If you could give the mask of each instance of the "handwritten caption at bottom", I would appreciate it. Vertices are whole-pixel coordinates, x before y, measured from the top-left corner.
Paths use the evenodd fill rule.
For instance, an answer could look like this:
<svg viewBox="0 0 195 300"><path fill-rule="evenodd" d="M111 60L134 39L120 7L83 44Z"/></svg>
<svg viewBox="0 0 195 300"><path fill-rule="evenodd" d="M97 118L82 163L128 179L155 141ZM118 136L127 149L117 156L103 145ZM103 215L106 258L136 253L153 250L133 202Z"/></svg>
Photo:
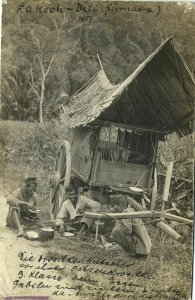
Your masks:
<svg viewBox="0 0 195 300"><path fill-rule="evenodd" d="M68 299L80 299L80 297L85 297L88 299L91 297L104 296L104 299L110 299L109 296L113 299L129 299L132 297L144 297L144 299L151 299L151 292L154 298L160 294L166 294L166 290L149 289L145 287L138 276L132 272L136 261L130 257L128 262L121 260L98 259L95 257L77 257L73 255L64 255L60 256L44 255L35 256L31 253L24 252L18 252L18 258L19 270L13 281L12 286L14 293L20 294L21 290L28 290L28 294L38 293L40 291L47 295L62 296ZM168 291L174 295L175 297L175 291Z"/></svg>

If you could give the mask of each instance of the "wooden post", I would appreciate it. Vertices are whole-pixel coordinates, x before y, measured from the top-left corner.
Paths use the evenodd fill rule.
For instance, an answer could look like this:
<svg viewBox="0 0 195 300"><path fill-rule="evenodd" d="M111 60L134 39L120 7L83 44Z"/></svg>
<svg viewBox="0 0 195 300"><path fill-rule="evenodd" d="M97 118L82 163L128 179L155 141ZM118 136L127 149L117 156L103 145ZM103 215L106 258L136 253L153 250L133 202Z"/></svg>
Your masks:
<svg viewBox="0 0 195 300"><path fill-rule="evenodd" d="M163 200L161 211L161 217L163 220L164 216L164 213L165 205L168 199L169 195L170 185L171 183L171 179L173 167L173 162L170 162L167 168L167 170L165 180L164 189L162 197L162 202ZM161 229L160 236L160 247L160 275L162 278L163 270L163 262L164 246L166 234L165 236L163 236L163 232ZM181 237L176 238L179 240L180 238ZM180 235L178 234L177 234L178 236Z"/></svg>
<svg viewBox="0 0 195 300"><path fill-rule="evenodd" d="M156 201L157 197L157 171L155 166L154 173L154 185L152 191L151 201L150 206L150 210L154 210L155 208Z"/></svg>
<svg viewBox="0 0 195 300"><path fill-rule="evenodd" d="M142 206L145 210L146 208L146 206L144 197L141 198Z"/></svg>
<svg viewBox="0 0 195 300"><path fill-rule="evenodd" d="M94 223L96 224L96 228L95 239L95 245L97 245L98 234L99 226L99 220L98 220Z"/></svg>
<svg viewBox="0 0 195 300"><path fill-rule="evenodd" d="M92 171L90 180L90 184L94 183L96 178L97 171L100 161L101 154L98 150L97 148L95 151L93 163L92 167Z"/></svg>

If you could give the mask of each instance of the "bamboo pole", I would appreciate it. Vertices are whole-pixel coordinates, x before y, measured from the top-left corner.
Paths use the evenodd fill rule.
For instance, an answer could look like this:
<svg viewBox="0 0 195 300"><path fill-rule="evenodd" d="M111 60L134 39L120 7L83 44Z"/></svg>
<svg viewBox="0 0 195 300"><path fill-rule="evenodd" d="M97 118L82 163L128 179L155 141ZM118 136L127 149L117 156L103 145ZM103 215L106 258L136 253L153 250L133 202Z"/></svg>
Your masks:
<svg viewBox="0 0 195 300"><path fill-rule="evenodd" d="M162 198L163 204L162 202L161 214L161 218L164 218L165 203L167 202L169 195L170 186L171 182L171 179L173 167L173 162L170 162L167 168L167 170L165 180L163 193ZM163 232L161 229L160 236L160 271L160 275L162 278L163 268L163 259L164 249L165 235L163 238ZM178 241L180 238L179 236ZM178 234L177 234L178 236L180 235Z"/></svg>
<svg viewBox="0 0 195 300"><path fill-rule="evenodd" d="M142 206L142 207L146 209L146 206L144 197L141 198Z"/></svg>
<svg viewBox="0 0 195 300"><path fill-rule="evenodd" d="M167 202L168 199L170 186L172 174L173 164L173 162L170 162L167 168L167 170L165 180L163 195L162 196L162 200L165 202Z"/></svg>
<svg viewBox="0 0 195 300"><path fill-rule="evenodd" d="M97 173L97 170L99 165L101 153L97 150L99 149L96 149L95 152L93 163L91 176L90 183L90 184L94 182L95 182L96 177Z"/></svg>
<svg viewBox="0 0 195 300"><path fill-rule="evenodd" d="M180 177L179 177L172 175L172 178L180 181L191 183L194 182L192 180ZM165 175L167 174L159 173L156 175L163 177L167 176Z"/></svg>
<svg viewBox="0 0 195 300"><path fill-rule="evenodd" d="M95 240L95 245L97 245L98 236L99 224L99 220L98 220L94 223L96 223L96 227Z"/></svg>
<svg viewBox="0 0 195 300"><path fill-rule="evenodd" d="M173 220L176 221L183 223L187 223L187 224L191 225L193 224L193 220L192 220L178 216L168 213L167 214L165 210L164 218L167 219ZM126 197L130 205L137 211L146 211L146 209L145 209L138 203L132 198L126 195L125 197ZM155 213L156 217L160 217L161 216L161 212L155 211Z"/></svg>
<svg viewBox="0 0 195 300"><path fill-rule="evenodd" d="M123 219L140 218L147 218L156 217L155 212L149 211L136 211L138 212L134 212L116 213L103 213L89 212L85 212L85 217L98 220L103 220L112 218L117 219Z"/></svg>
<svg viewBox="0 0 195 300"><path fill-rule="evenodd" d="M160 246L160 277L162 277L163 273L163 260L164 256L163 258L165 244L166 232L164 235L163 231L161 231Z"/></svg>
<svg viewBox="0 0 195 300"><path fill-rule="evenodd" d="M180 242L182 241L182 239L181 235L180 235L172 228L168 225L162 221L161 221L157 223L157 227L158 227L162 230L170 235L175 239Z"/></svg>
<svg viewBox="0 0 195 300"><path fill-rule="evenodd" d="M134 212L116 213L101 213L89 212L85 212L85 217L92 218L90 219L104 220L112 218L118 219L122 219L141 218L150 218L154 217L159 218L161 217L161 212L159 211L148 211L141 206L141 205L137 203L136 206L138 208L138 206L142 208L137 209L135 210L138 210ZM187 223L191 225L193 224L193 221L182 217L170 214L167 214L166 211L163 217L166 219L168 219L176 221L183 223ZM135 208L135 206L132 205L133 208Z"/></svg>
<svg viewBox="0 0 195 300"><path fill-rule="evenodd" d="M185 223L191 225L193 224L193 220L192 220L178 216L168 213L165 212L165 218L168 219L175 221L182 222L180 223Z"/></svg>
<svg viewBox="0 0 195 300"><path fill-rule="evenodd" d="M154 210L155 208L156 201L157 197L157 171L155 166L154 173L154 184L152 192L150 207L150 210Z"/></svg>
<svg viewBox="0 0 195 300"><path fill-rule="evenodd" d="M140 218L144 218L161 217L161 212L155 212L147 211L143 211L143 207L142 210L142 211L137 212L117 213L101 213L85 212L85 217L98 220L104 220L112 218L115 219L127 219ZM177 240L180 241L182 240L182 237L172 228L168 225L162 221L160 221L155 225L170 235Z"/></svg>

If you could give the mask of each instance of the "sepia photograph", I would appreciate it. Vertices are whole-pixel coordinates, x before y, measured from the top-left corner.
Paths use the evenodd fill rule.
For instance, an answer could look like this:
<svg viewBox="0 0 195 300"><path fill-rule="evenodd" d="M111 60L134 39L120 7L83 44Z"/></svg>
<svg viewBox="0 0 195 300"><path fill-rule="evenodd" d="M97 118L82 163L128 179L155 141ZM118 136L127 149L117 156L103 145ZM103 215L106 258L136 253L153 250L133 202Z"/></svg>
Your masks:
<svg viewBox="0 0 195 300"><path fill-rule="evenodd" d="M194 162L193 140L195 85L195 2L94 1L90 0L73 1L67 0L5 0L2 5L0 133L0 300L130 300L189 300L193 299L193 282Z"/></svg>

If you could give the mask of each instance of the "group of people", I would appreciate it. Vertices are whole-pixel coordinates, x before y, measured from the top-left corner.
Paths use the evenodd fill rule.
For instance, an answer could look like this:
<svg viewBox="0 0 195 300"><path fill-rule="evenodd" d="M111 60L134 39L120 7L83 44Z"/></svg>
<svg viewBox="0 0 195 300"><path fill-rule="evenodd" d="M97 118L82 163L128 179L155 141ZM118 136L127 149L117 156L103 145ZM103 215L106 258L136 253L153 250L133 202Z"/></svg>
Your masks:
<svg viewBox="0 0 195 300"><path fill-rule="evenodd" d="M89 234L94 228L94 224L92 219L85 217L84 211L100 212L101 208L100 203L78 193L78 189L74 186L70 186L66 192L67 200L63 202L59 212L54 223L54 228L60 232L63 235L65 231L75 231L78 236ZM37 186L37 181L35 177L32 177L25 180L25 184L22 188L15 191L6 199L9 206L8 216L6 221L8 227L13 227L17 228L18 236L23 236L24 230L24 226L35 223L37 219L36 210L36 201L35 194ZM124 219L116 221L111 230L110 238L114 241L122 246L124 250L133 254L140 256L145 256L149 254L151 247L151 241L146 228L140 218L136 218L132 219ZM122 205L120 203L120 212L131 212L135 210L127 202ZM116 205L115 208L117 212Z"/></svg>

